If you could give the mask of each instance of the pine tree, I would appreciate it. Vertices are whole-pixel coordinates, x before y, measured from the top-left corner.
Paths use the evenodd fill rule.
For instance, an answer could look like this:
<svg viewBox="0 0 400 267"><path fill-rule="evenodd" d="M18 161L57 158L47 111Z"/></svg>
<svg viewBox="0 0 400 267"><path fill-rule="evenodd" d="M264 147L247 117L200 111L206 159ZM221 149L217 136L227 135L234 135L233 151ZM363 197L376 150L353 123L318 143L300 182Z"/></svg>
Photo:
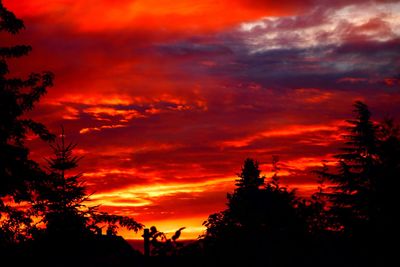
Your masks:
<svg viewBox="0 0 400 267"><path fill-rule="evenodd" d="M224 253L226 258L233 253L238 260L248 259L256 262L264 257L264 253L268 253L269 260L275 263L282 260L281 256L288 251L295 253L295 247L302 240L307 231L305 220L298 214L298 200L294 191L280 185L279 181L277 157L273 157L273 169L275 173L269 181L264 182L265 178L261 176L261 171L257 162L251 159L246 159L236 184L238 186L232 194L228 194L228 208L221 212L210 215L207 221L202 224L208 228L204 237L206 246L211 252Z"/></svg>
<svg viewBox="0 0 400 267"><path fill-rule="evenodd" d="M33 206L37 212L43 216L43 221L46 225L45 233L51 237L61 238L60 237L74 238L79 237L89 237L100 231L101 224L108 226L107 232L113 235L116 234L117 225L127 228L136 232L144 226L130 217L114 215L98 211L98 206L94 206L90 207L85 204L91 199L86 190L81 173L70 175L66 175L70 172L73 172L81 158L74 155L73 151L76 146L74 143L65 144L65 135L63 127L59 141L51 145L54 156L48 159L48 168L50 172L47 179L38 186L37 197L33 202Z"/></svg>
<svg viewBox="0 0 400 267"><path fill-rule="evenodd" d="M67 173L77 167L80 158L73 155L73 150L77 145L72 143L65 144L65 138L64 129L62 129L60 140L51 145L54 156L48 159L48 168L50 171L48 179L42 183L38 190L38 197L34 203L34 207L38 212L43 214L48 234L56 236L74 235L87 233L86 224L86 207L83 202L87 200L86 190L80 179L82 175L78 174L68 176Z"/></svg>
<svg viewBox="0 0 400 267"><path fill-rule="evenodd" d="M261 172L258 162L249 158L245 160L240 174L238 174L239 179L236 180L236 188L233 194L227 194L229 212L232 217L236 219L241 226L254 227L260 223L260 209L263 204L261 198L261 186L264 185L264 177L260 176Z"/></svg>
<svg viewBox="0 0 400 267"><path fill-rule="evenodd" d="M376 208L376 184L379 174L377 171L378 153L377 127L371 120L371 115L367 106L358 100L354 105L355 119L346 121L350 124L346 129L348 134L344 135L346 145L342 148L343 152L335 156L338 160L338 171L334 173L323 171L318 173L334 185L330 187L330 192L324 194L332 204L331 213L335 222L334 228L340 230L348 236L352 236L360 234L372 223L373 215Z"/></svg>
<svg viewBox="0 0 400 267"><path fill-rule="evenodd" d="M242 173L238 174L239 179L236 180L236 185L238 190L257 190L261 186L264 184L264 177L260 177L261 172L259 168L259 163L249 158L244 161L244 164L241 172Z"/></svg>

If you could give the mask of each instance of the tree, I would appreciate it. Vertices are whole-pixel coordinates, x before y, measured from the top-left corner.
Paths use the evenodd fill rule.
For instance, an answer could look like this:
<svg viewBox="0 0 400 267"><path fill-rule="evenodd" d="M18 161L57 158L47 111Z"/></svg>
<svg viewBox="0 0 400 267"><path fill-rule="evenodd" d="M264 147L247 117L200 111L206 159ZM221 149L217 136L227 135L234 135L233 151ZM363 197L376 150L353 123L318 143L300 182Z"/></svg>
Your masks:
<svg viewBox="0 0 400 267"><path fill-rule="evenodd" d="M128 229L136 232L142 228L142 225L131 218L124 216L113 215L102 212L98 212L98 206L89 207L85 204L89 199L84 183L81 179L82 175L80 173L68 176L67 173L78 167L78 163L81 158L74 155L73 151L76 146L74 143L65 144L65 135L63 127L60 140L51 145L54 156L48 159L48 168L50 172L47 179L43 181L37 189L37 195L32 204L37 213L43 217L43 221L46 225L45 234L50 237L61 238L89 237L101 230L99 225L108 226L107 231L108 235L116 235L117 224Z"/></svg>
<svg viewBox="0 0 400 267"><path fill-rule="evenodd" d="M399 220L397 214L399 202L398 195L400 168L400 141L399 128L392 119L379 123L373 123L370 112L364 103L357 101L354 105L355 119L346 121L349 123L342 153L335 155L338 160L336 170L332 171L327 168L317 172L332 185L327 191L320 194L327 199L329 209L326 213L328 218L325 230L336 235L337 245L333 249L347 255L342 259L354 261L349 265L362 265L373 264L385 266L385 262L393 262L389 259L395 255L391 244L397 241Z"/></svg>
<svg viewBox="0 0 400 267"><path fill-rule="evenodd" d="M17 204L30 199L32 188L35 182L43 178L44 174L36 162L29 159L29 151L24 143L27 133L30 131L37 135L42 139L46 141L52 140L55 137L47 130L45 126L25 117L26 112L32 110L36 102L45 94L48 87L52 86L53 74L49 72L37 73L31 73L27 79L9 77L10 70L6 61L11 58L18 58L26 55L31 51L31 47L26 45L16 45L9 47L0 47L0 161L0 243L6 240L13 242L23 239L24 235L29 235L29 226L32 221L29 214L23 212L15 207L15 203ZM0 32L4 32L8 34L14 35L20 32L24 27L22 20L16 18L14 14L6 9L0 0ZM14 206L10 204L14 202Z"/></svg>
<svg viewBox="0 0 400 267"><path fill-rule="evenodd" d="M262 219L261 211L265 203L262 200L262 192L260 188L264 183L264 177L260 177L261 172L258 163L252 159L248 158L244 162L241 173L237 175L240 178L236 180L236 188L233 194L227 194L228 202L228 208L231 216L236 219L241 226L251 227L253 228L260 224Z"/></svg>
<svg viewBox="0 0 400 267"><path fill-rule="evenodd" d="M272 167L274 174L268 182L264 183L265 177L260 176L259 163L251 159L245 159L242 172L238 175L240 178L236 188L234 194L228 194L228 209L231 217L236 219L240 226L253 231L267 231L272 233L272 231L286 231L290 225L296 222L296 207L297 199L295 195L295 191L280 185L278 174L279 170L277 157L273 157L272 163Z"/></svg>
<svg viewBox="0 0 400 267"><path fill-rule="evenodd" d="M280 185L278 174L279 169L277 157L273 157L273 169L275 173L271 179L266 182L260 171L258 163L252 159L246 159L236 184L237 186L233 194L228 194L228 208L224 211L210 215L207 221L203 223L207 228L204 238L205 248L211 257L223 257L225 261L231 254L233 263L237 260L260 261L264 259L264 253L268 253L268 260L273 263L281 261L284 253L296 253L295 248L304 237L307 231L305 221L299 213L298 206L298 200L294 191Z"/></svg>
<svg viewBox="0 0 400 267"><path fill-rule="evenodd" d="M234 238L231 234L236 233L244 226L249 226L253 227L260 223L257 223L260 213L259 206L263 204L259 201L260 193L260 188L264 183L264 177L260 177L261 171L258 163L252 159L248 158L244 162L241 173L237 175L236 184L235 182L236 187L233 194L227 193L228 204L227 202L228 209L227 210L210 215L207 220L202 224L208 228L204 237L208 240L212 240L216 241L221 240L230 240Z"/></svg>
<svg viewBox="0 0 400 267"><path fill-rule="evenodd" d="M330 192L324 193L331 204L331 213L334 223L331 227L342 232L347 236L362 235L365 229L370 227L374 220L376 209L376 186L379 174L377 170L379 156L378 151L377 127L371 120L371 115L367 106L358 100L354 105L355 119L346 121L350 124L346 129L348 133L343 136L346 140L342 149L343 153L338 154L335 156L338 160L337 171L333 173L326 170L320 171L319 174L333 184L330 188Z"/></svg>
<svg viewBox="0 0 400 267"><path fill-rule="evenodd" d="M42 182L38 188L37 197L33 203L33 207L39 214L43 214L43 220L46 225L46 230L48 234L59 237L62 236L69 236L79 234L84 234L87 232L86 225L86 212L84 203L87 199L85 188L80 180L81 174L66 176L67 172L72 170L78 166L79 158L73 155L73 150L77 145L72 143L65 144L65 138L64 129L62 129L61 140L50 145L55 156L48 159L48 168L50 172L48 178Z"/></svg>
<svg viewBox="0 0 400 267"><path fill-rule="evenodd" d="M257 190L261 186L264 184L264 177L260 177L261 172L259 168L259 163L253 160L254 159L247 158L244 162L241 173L237 175L240 178L236 180L236 185L238 188L236 189L240 191L243 190Z"/></svg>
<svg viewBox="0 0 400 267"><path fill-rule="evenodd" d="M394 211L399 207L399 200L397 196L400 185L400 126L395 123L393 119L387 119L379 124L378 133L378 142L379 148L378 153L379 161L378 172L380 175L376 182L377 202L378 212L377 216L381 224L379 228L387 230L389 232L394 230L397 220L395 219L396 215Z"/></svg>

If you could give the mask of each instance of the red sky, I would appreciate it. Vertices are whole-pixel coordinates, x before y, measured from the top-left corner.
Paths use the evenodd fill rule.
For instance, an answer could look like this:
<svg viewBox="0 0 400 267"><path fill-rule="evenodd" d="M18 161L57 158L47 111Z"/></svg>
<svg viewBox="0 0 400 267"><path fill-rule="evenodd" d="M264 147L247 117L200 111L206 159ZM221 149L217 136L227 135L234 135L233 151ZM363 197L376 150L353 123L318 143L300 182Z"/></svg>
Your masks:
<svg viewBox="0 0 400 267"><path fill-rule="evenodd" d="M11 62L13 75L27 74L31 71L50 70L56 74L55 84L30 115L56 132L64 124L69 139L78 143L77 153L85 156L80 166L95 203L102 203L102 209L119 214L130 215L148 226L154 225L168 233L185 225L184 238L197 237L203 229L201 224L209 214L224 209L226 193L233 189L235 176L246 156L257 159L268 178L272 154L280 157L282 182L306 195L316 189L315 176L309 172L338 151L343 120L351 118L352 102L362 99L369 105L377 120L387 114L400 118L400 1L324 0L291 1L247 0L189 0L185 1L157 0L56 0L3 0L4 5L25 21L26 31L4 42L32 44L33 50L29 57ZM31 142L33 157L44 163L43 158L49 151L44 143L34 138ZM124 232L125 237L132 238L132 233Z"/></svg>

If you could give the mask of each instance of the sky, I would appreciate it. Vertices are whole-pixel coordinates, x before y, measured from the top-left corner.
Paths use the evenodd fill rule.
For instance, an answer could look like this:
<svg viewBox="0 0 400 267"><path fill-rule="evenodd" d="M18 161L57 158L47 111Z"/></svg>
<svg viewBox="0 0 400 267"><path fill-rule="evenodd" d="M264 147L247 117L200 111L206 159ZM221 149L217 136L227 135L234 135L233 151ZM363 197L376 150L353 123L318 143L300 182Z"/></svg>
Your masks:
<svg viewBox="0 0 400 267"><path fill-rule="evenodd" d="M311 173L323 163L333 164L332 158L342 144L344 120L352 118L352 103L358 99L369 105L376 121L388 116L400 118L400 1L369 0L280 0L80 0L3 0L3 4L25 22L26 29L18 35L1 41L10 44L30 44L34 49L28 57L11 61L11 75L24 76L33 71L51 70L55 75L54 86L29 115L59 134L61 124L66 129L67 139L78 144L75 154L84 156L79 165L92 197L91 205L101 204L100 210L131 216L147 226L155 225L168 234L185 225L182 238L195 238L203 232L202 222L211 214L225 209L226 192L231 192L244 159L249 157L258 160L263 173L270 179L272 156L279 156L281 183L297 189L300 196L307 196L317 190L317 177ZM47 145L32 135L28 144L32 147L31 156L43 164L50 151ZM122 231L124 238L135 238L131 232Z"/></svg>

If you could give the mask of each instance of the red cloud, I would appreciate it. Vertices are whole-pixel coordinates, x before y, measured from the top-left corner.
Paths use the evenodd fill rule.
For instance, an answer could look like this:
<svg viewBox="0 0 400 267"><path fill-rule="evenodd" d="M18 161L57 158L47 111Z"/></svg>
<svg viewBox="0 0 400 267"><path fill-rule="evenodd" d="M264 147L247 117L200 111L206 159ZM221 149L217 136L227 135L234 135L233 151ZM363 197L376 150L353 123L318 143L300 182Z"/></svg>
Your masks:
<svg viewBox="0 0 400 267"><path fill-rule="evenodd" d="M336 29L317 27L335 17L330 12L339 6L366 1L244 1L215 1L208 0L176 1L158 0L116 1L107 0L17 1L6 0L4 4L25 19L27 30L21 35L5 42L25 42L33 45L33 52L28 59L12 62L11 74L20 75L37 70L53 70L56 75L55 86L31 114L54 130L64 124L68 139L78 143L79 152L85 156L80 165L90 192L95 192L94 203L103 203L103 209L136 217L147 225L156 224L162 230L175 230L183 225L189 227L193 238L201 231L201 222L211 213L224 208L226 192L233 190L235 177L244 158L252 157L260 161L264 173L270 176L270 160L272 155L279 155L282 163L282 181L305 195L313 192L316 178L309 171L337 152L340 145L341 121L351 117L351 104L356 99L364 99L377 117L389 110L399 117L400 92L387 91L383 83L369 82L397 76L393 73L399 65L398 39L382 19L373 19L357 23L335 23ZM37 139L31 139L32 156L42 163L49 150ZM247 32L237 29L244 21L256 26ZM398 79L385 79L386 86L398 85ZM262 18L266 28L256 27Z"/></svg>

